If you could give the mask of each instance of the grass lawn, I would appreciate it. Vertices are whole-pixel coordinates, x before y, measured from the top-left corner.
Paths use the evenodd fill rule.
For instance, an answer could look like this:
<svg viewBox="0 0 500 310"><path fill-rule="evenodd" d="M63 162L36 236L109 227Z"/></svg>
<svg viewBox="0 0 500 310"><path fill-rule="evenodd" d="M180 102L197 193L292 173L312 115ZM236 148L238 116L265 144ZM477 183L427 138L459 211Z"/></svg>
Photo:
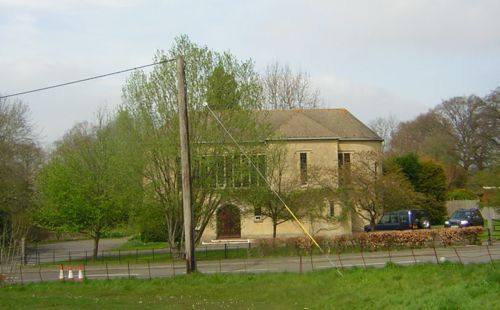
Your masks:
<svg viewBox="0 0 500 310"><path fill-rule="evenodd" d="M13 286L0 289L0 305L2 309L47 309L83 308L104 309L132 308L183 309L382 309L427 309L431 308L470 309L495 309L500 303L500 261L493 264L478 265L432 264L401 267L391 265L381 269L349 269L343 271L345 277L340 277L335 270L325 270L301 275L289 273L192 275L173 278L146 280L100 280L66 283L56 282Z"/></svg>

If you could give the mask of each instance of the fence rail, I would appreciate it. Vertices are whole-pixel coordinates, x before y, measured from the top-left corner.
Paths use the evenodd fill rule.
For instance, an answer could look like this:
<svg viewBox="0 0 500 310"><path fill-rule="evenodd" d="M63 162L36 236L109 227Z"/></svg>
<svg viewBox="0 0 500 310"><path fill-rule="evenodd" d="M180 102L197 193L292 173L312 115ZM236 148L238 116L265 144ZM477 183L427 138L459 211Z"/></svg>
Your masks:
<svg viewBox="0 0 500 310"><path fill-rule="evenodd" d="M67 262L82 261L86 263L93 259L92 251L56 250L47 250L41 249L36 246L27 249L24 258L18 257L17 261L25 265L54 264L62 262ZM153 262L160 260L181 258L183 254L182 252L173 251L171 248L164 248L156 249L151 249L115 250L105 250L99 251L96 260L104 262L108 260L129 261L134 261L136 262L149 260ZM200 257L208 257L211 251L223 251L225 260L230 257L230 251L243 251L252 249L252 243L219 243L215 244L207 244L196 247L196 255Z"/></svg>

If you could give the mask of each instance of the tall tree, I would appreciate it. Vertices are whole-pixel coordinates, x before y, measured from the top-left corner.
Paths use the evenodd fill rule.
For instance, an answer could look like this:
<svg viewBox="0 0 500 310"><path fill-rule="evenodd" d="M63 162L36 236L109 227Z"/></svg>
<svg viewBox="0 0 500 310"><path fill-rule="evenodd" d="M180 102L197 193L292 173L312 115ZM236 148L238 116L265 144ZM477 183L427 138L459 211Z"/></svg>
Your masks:
<svg viewBox="0 0 500 310"><path fill-rule="evenodd" d="M462 187L465 183L465 173L462 167L458 164L459 158L456 148L456 138L452 133L450 125L445 122L441 122L439 117L434 111L430 111L420 115L414 120L400 123L397 129L391 134L390 149L391 154L401 155L409 153L414 153L420 156L430 157L443 163L447 178L447 184L451 187Z"/></svg>
<svg viewBox="0 0 500 310"><path fill-rule="evenodd" d="M38 223L43 226L87 234L94 239L93 258L97 257L99 242L103 232L125 222L132 207L141 204L142 198L141 154L137 152L138 148L138 140L131 138L128 127L130 121L126 115L122 114L113 122L100 118L96 125L81 123L72 128L57 145L48 162L43 168L39 180L44 204L37 214Z"/></svg>
<svg viewBox="0 0 500 310"><path fill-rule="evenodd" d="M377 118L369 122L369 127L379 135L384 141L384 150L390 150L391 137L398 127L399 122L395 116L392 114L385 118L381 117L377 117Z"/></svg>
<svg viewBox="0 0 500 310"><path fill-rule="evenodd" d="M167 52L159 51L156 56L156 60L175 58L178 55L183 55L186 63L186 76L190 131L190 139L193 165L200 165L192 173L217 175L217 167L226 163L232 165L232 161L224 157L221 164L219 155L230 154L238 156L230 138L224 132L210 111L215 109L215 114L239 141L255 141L258 130L249 110L260 108L261 88L251 60L240 61L227 52L220 53L191 42L186 35L176 38L172 48ZM141 212L143 224L154 220L165 232L165 239L173 246L180 247L182 240L182 224L179 153L179 135L176 78L176 68L174 63L166 62L158 66L149 74L142 72L135 72L129 79L123 89L124 97L126 102L124 108L130 111L138 125L138 133L143 141L145 158L145 207L151 210ZM198 178L194 175L193 192L194 221L198 231L195 239L199 240L217 209L231 192L232 184L214 186L204 183L204 180L214 180L210 177ZM149 219L143 217L149 213L157 215ZM209 101L209 109L203 106L205 101ZM230 111L219 111L228 107Z"/></svg>
<svg viewBox="0 0 500 310"><path fill-rule="evenodd" d="M430 159L421 159L415 154L412 153L393 157L388 160L386 164L386 171L391 173L398 172L403 172L412 185L415 191L422 194L418 199L418 205L422 208L427 210L431 218L433 224L441 223L446 213L445 205L446 195L446 179L443 167L436 162Z"/></svg>
<svg viewBox="0 0 500 310"><path fill-rule="evenodd" d="M404 205L406 209L414 206L418 195L412 189L404 175L396 171L384 174L381 173L382 158L382 154L374 152L361 152L353 154L350 164L339 167L339 183L336 192L344 208L364 220L369 222L372 230L374 230L376 222L381 215L387 210L394 210Z"/></svg>
<svg viewBox="0 0 500 310"><path fill-rule="evenodd" d="M35 135L32 126L29 121L28 107L20 101L11 102L0 98L0 269L0 273L8 273L14 271L15 265L15 258L19 253L21 240L27 233L29 226L29 214L37 202L35 193L34 178L42 159L42 152L35 139Z"/></svg>
<svg viewBox="0 0 500 310"><path fill-rule="evenodd" d="M392 152L398 154L415 153L422 156L428 156L452 165L457 163L458 160L455 149L455 138L451 133L451 129L448 124L440 122L439 116L435 113L431 111L420 115L414 120L400 123L396 130L391 135L390 148Z"/></svg>
<svg viewBox="0 0 500 310"><path fill-rule="evenodd" d="M468 172L473 166L480 170L489 165L492 153L498 146L499 129L498 124L500 117L499 105L493 99L491 104L487 104L482 98L475 96L467 97L455 97L447 100L442 103L436 108L436 112L439 116L442 123L451 129L451 133L455 139L456 143L455 149L459 157L459 164Z"/></svg>
<svg viewBox="0 0 500 310"><path fill-rule="evenodd" d="M263 90L263 98L266 109L281 109L312 108L317 107L321 102L319 89L313 88L309 75L305 72L293 72L288 64L283 65L276 61L275 63L268 65L264 74L261 79Z"/></svg>

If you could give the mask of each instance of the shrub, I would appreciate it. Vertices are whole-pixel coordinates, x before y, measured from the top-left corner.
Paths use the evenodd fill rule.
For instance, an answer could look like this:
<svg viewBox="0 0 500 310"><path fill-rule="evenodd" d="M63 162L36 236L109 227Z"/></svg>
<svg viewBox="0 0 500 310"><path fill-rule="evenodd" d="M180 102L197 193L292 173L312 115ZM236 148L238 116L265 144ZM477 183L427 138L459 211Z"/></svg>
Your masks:
<svg viewBox="0 0 500 310"><path fill-rule="evenodd" d="M337 253L340 253L345 251L348 247L352 246L352 237L348 235L340 235L334 237L326 242L327 246L332 247L334 248Z"/></svg>
<svg viewBox="0 0 500 310"><path fill-rule="evenodd" d="M316 237L315 240L323 246L324 250L330 252L331 248L337 253L341 253L353 247L374 251L386 249L401 248L410 248L430 246L445 246L469 244L477 244L483 227L468 227L457 229L436 229L397 231L388 231L365 233L358 233L351 235L342 235L331 237ZM287 247L296 251L298 255L310 255L315 246L311 239L304 237L293 237L285 239L262 239L256 240L255 245L259 248L262 255L267 255L277 247Z"/></svg>
<svg viewBox="0 0 500 310"><path fill-rule="evenodd" d="M312 253L312 250L314 246L314 244L310 238L306 237L299 237L295 239L295 246L296 250L299 255L307 255Z"/></svg>
<svg viewBox="0 0 500 310"><path fill-rule="evenodd" d="M360 234L353 235L352 242L355 245L374 250L397 247L422 247L428 245L439 245L448 246L458 244L476 244L478 241L478 236L482 231L482 227L467 227L469 228L453 229L416 230L400 231L389 231Z"/></svg>

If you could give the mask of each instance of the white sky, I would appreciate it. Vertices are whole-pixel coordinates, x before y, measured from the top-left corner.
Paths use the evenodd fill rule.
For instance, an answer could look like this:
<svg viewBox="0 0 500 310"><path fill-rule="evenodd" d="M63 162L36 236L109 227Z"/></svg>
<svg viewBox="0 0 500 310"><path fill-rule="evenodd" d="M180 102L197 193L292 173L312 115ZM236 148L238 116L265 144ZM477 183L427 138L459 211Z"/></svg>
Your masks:
<svg viewBox="0 0 500 310"><path fill-rule="evenodd" d="M363 122L393 114L400 120L408 120L451 97L474 94L483 96L500 85L500 0L398 0L298 1L245 0L170 1L102 0L0 0L0 94L7 94L46 86L151 63L156 49L169 50L176 36L187 34L192 41L219 51L229 50L240 59L253 58L260 73L270 63L277 60L310 73L315 86L320 89L325 107L346 107ZM101 107L112 108L121 102L121 88L128 74L124 74L103 79L18 97L30 106L33 120L45 144L59 138L78 121L92 120Z"/></svg>

